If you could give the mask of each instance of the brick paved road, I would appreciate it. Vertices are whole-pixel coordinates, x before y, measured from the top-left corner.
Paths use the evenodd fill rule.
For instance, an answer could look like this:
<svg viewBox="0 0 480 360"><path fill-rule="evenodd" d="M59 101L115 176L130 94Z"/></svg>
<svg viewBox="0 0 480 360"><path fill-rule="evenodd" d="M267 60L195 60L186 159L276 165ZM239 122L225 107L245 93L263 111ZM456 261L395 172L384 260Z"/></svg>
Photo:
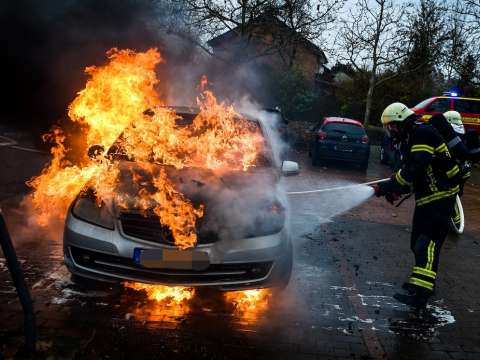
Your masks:
<svg viewBox="0 0 480 360"><path fill-rule="evenodd" d="M20 182L31 174L25 171L30 161L35 169L45 158L30 155L19 163L11 160L23 155L0 149L0 160L14 171L16 166L22 166L23 174L0 178L0 186L9 185L0 195L18 243L18 251L34 295L44 355L59 358L125 358L138 357L180 359L189 358L224 359L261 359L265 358L290 359L480 359L480 304L478 299L480 267L476 264L480 254L480 223L474 219L479 214L480 200L474 183L467 186L465 202L467 217L467 232L461 238L449 237L443 252L437 294L427 315L421 321L390 297L406 277L412 261L408 246L412 201L407 201L399 208L394 208L380 199L371 199L358 207L338 214L362 195L352 191L311 196L299 196L291 199L292 217L291 221L295 247L294 273L288 288L282 293L273 295L267 307L255 314L238 313L224 302L221 294L213 291L200 291L183 310L148 302L142 294L122 287L103 287L87 290L71 284L61 260L61 243L53 238L59 234L40 234L22 226L24 217L13 209L22 197L16 195L24 190ZM301 190L368 180L388 176L388 169L381 167L373 156L367 174L340 168L312 169L302 155L297 155L302 164L302 175L285 179L289 190ZM7 357L15 354L21 341L21 313L2 259L0 259L0 337L1 349Z"/></svg>

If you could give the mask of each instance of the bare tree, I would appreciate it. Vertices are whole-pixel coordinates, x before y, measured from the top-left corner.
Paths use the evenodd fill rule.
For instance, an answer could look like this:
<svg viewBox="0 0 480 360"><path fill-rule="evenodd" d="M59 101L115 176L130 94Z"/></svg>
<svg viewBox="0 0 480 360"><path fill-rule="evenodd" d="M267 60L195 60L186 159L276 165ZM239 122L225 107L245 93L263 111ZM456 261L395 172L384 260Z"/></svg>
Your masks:
<svg viewBox="0 0 480 360"><path fill-rule="evenodd" d="M456 10L459 14L464 15L464 21L469 27L472 32L477 36L480 32L480 0L461 0L461 6L457 6Z"/></svg>
<svg viewBox="0 0 480 360"><path fill-rule="evenodd" d="M386 81L386 77L379 80L378 75L380 70L389 68L398 64L401 59L405 57L406 52L401 51L398 45L401 41L402 34L399 30L405 14L405 8L392 0L358 0L354 6L349 12L347 17L342 20L343 24L339 32L337 48L339 49L339 58L349 63L359 72L369 74L369 83L365 103L364 124L369 125L374 92L375 88L382 82Z"/></svg>
<svg viewBox="0 0 480 360"><path fill-rule="evenodd" d="M343 4L346 0L226 0L222 1L210 0L184 0L190 24L199 30L205 39L213 38L227 31L232 31L245 42L257 41L255 31L252 26L257 20L270 18L278 21L285 26L285 31L277 31L270 34L270 43L266 46L258 48L259 52L254 54L255 57L281 52L285 59L285 63L292 66L296 55L296 45L301 41L307 40L318 43L324 30L335 20L335 13Z"/></svg>
<svg viewBox="0 0 480 360"><path fill-rule="evenodd" d="M452 56L449 63L451 70L455 72L461 83L474 83L479 84L479 69L478 64L480 60L480 45L478 41L480 34L480 0L456 0L455 4L451 9L450 17L455 20L455 27L451 30L453 38L449 41L454 41L456 36L459 40L456 43L455 57Z"/></svg>
<svg viewBox="0 0 480 360"><path fill-rule="evenodd" d="M276 6L276 0L227 0L223 1L209 0L177 0L185 5L190 23L194 26L204 35L211 37L216 36L226 31L231 30L235 31L242 35L246 32L248 23L255 18L268 9Z"/></svg>
<svg viewBox="0 0 480 360"><path fill-rule="evenodd" d="M307 39L314 41L319 39L322 37L323 33L335 20L335 16L338 10L342 7L346 0L324 0L320 1L302 0L285 0L279 4L279 17L292 29L298 34Z"/></svg>
<svg viewBox="0 0 480 360"><path fill-rule="evenodd" d="M443 58L444 56L444 68L447 84L454 78L458 68L461 67L462 59L468 51L469 45L470 29L464 20L465 16L461 13L465 9L461 0L456 0L447 16L448 16L446 24L447 32L448 36L445 44Z"/></svg>
<svg viewBox="0 0 480 360"><path fill-rule="evenodd" d="M325 45L324 36L326 30L329 30L336 20L336 15L344 4L346 0L322 0L318 1L304 0L284 0L278 7L278 18L285 23L291 31L284 34L284 38L276 39L280 49L288 49L288 60L290 68L294 62L296 56L297 44L302 39L309 40L320 45ZM281 34L276 36L282 36Z"/></svg>

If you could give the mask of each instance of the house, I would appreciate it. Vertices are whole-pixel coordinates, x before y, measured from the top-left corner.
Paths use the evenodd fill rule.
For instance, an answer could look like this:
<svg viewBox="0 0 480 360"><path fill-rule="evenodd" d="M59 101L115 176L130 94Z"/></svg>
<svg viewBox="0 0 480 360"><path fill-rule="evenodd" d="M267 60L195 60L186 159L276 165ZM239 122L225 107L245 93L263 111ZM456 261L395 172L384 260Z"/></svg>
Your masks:
<svg viewBox="0 0 480 360"><path fill-rule="evenodd" d="M212 49L215 56L228 62L240 64L248 62L253 62L258 65L268 65L275 70L282 71L294 67L301 69L306 77L313 82L319 75L323 74L327 59L323 51L316 45L294 30L272 13L265 13L248 22L243 28L237 27L211 39L207 43Z"/></svg>

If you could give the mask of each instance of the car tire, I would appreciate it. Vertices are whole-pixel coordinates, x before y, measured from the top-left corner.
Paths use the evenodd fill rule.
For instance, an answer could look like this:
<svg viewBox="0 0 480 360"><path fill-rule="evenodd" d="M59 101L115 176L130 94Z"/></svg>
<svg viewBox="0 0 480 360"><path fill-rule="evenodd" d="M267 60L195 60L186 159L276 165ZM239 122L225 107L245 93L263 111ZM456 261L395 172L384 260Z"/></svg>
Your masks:
<svg viewBox="0 0 480 360"><path fill-rule="evenodd" d="M319 157L319 156L314 153L312 156L312 166L318 166L316 167L324 166L326 161L320 158Z"/></svg>
<svg viewBox="0 0 480 360"><path fill-rule="evenodd" d="M288 249L288 253L286 256L285 263L284 261L283 268L276 281L274 285L274 290L277 291L282 291L288 286L291 276L293 268L293 247L291 242L289 242Z"/></svg>
<svg viewBox="0 0 480 360"><path fill-rule="evenodd" d="M312 166L321 166L322 164L322 160L321 160L319 155L318 152L317 144L315 144L312 148L311 150Z"/></svg>

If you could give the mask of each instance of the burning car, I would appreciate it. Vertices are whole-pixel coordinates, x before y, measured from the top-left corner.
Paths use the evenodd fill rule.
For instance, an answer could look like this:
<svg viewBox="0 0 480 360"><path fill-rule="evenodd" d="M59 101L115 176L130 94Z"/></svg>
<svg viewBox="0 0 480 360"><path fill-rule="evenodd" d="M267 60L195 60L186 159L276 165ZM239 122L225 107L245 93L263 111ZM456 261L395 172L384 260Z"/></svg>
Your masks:
<svg viewBox="0 0 480 360"><path fill-rule="evenodd" d="M210 153L206 141L204 153L189 153L187 142L199 141L197 136L206 125L198 118L202 116L198 109L186 108L168 108L168 114L174 113L175 126L178 133L195 123L199 126L183 137L185 153L177 152L174 159L169 159L167 153L149 154L157 149L138 142L129 143L128 127L105 152L102 146L90 146L89 155L107 163L106 177L97 180L95 186L85 186L69 207L64 232L64 256L67 267L77 280L84 278L112 282L128 280L146 283L197 287L206 286L227 290L287 286L292 269L292 245L288 227L285 195L281 183L281 176L298 172L298 164L287 161L280 162L273 149L269 131L260 120L243 116L241 120L254 134L251 147L260 142L262 151L255 151L243 167L217 167L217 160L207 156L200 161L194 160ZM111 177L118 179L113 195L98 197L103 182L109 182ZM154 117L166 110L160 108L147 111L144 117ZM223 162L233 161L226 151Z"/></svg>

